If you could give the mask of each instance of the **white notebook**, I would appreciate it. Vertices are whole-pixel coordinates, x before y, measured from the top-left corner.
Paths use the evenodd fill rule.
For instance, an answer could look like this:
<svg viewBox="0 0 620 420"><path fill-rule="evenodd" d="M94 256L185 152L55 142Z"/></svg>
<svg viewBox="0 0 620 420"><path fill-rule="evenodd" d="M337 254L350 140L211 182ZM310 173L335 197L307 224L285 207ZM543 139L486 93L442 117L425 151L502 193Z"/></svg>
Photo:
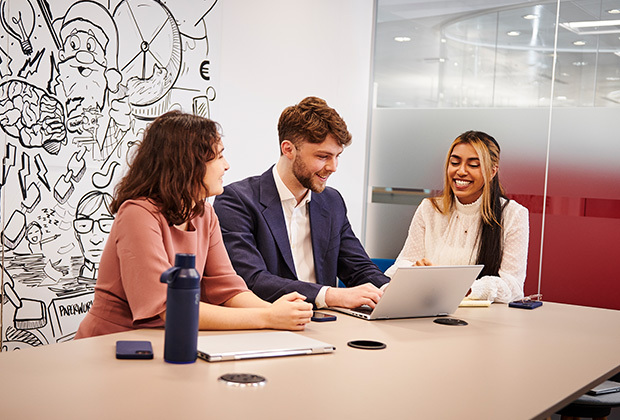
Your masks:
<svg viewBox="0 0 620 420"><path fill-rule="evenodd" d="M319 354L332 353L336 348L330 344L292 332L284 331L270 331L268 332L259 332L202 336L198 336L198 357L209 362L285 356Z"/></svg>
<svg viewBox="0 0 620 420"><path fill-rule="evenodd" d="M492 304L492 300L482 300L470 299L466 297L466 298L463 299L459 305L459 307L488 307Z"/></svg>

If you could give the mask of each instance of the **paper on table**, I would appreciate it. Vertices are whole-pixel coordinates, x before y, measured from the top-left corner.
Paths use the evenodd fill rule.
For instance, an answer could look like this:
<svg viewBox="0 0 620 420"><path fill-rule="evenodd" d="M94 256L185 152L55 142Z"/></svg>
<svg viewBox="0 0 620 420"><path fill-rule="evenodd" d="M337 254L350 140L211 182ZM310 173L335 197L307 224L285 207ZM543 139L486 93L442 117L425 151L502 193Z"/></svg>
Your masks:
<svg viewBox="0 0 620 420"><path fill-rule="evenodd" d="M478 300L470 299L466 297L462 301L459 305L459 307L487 307L491 305L492 301L488 300Z"/></svg>

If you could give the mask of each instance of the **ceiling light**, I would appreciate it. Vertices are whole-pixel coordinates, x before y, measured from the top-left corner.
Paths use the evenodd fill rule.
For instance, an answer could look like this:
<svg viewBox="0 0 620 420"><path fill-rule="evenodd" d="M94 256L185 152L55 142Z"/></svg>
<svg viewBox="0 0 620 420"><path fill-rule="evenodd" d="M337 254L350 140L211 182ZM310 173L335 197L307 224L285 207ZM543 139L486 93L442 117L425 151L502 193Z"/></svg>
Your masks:
<svg viewBox="0 0 620 420"><path fill-rule="evenodd" d="M603 34L620 33L620 20L600 20L598 21L588 21L570 22L560 23L560 26L574 33L582 35L591 35L595 34L599 35Z"/></svg>
<svg viewBox="0 0 620 420"><path fill-rule="evenodd" d="M589 63L582 61L576 61L571 64L578 67L585 66Z"/></svg>
<svg viewBox="0 0 620 420"><path fill-rule="evenodd" d="M608 14L620 14L620 9L612 9L607 11Z"/></svg>
<svg viewBox="0 0 620 420"><path fill-rule="evenodd" d="M446 58L438 57L427 57L429 58L424 58L424 61L430 63L443 63L447 61L447 59Z"/></svg>
<svg viewBox="0 0 620 420"><path fill-rule="evenodd" d="M601 21L590 21L570 22L562 23L562 25L568 26L572 28L587 28L605 26L615 26L620 25L620 20L605 20Z"/></svg>
<svg viewBox="0 0 620 420"><path fill-rule="evenodd" d="M397 42L407 42L411 41L411 38L406 36L397 36L393 39Z"/></svg>
<svg viewBox="0 0 620 420"><path fill-rule="evenodd" d="M520 34L520 32L518 31L511 31L507 32L507 35L513 37L519 36Z"/></svg>
<svg viewBox="0 0 620 420"><path fill-rule="evenodd" d="M614 54L618 56L620 56L620 51L615 51Z"/></svg>
<svg viewBox="0 0 620 420"><path fill-rule="evenodd" d="M578 40L573 42L573 45L577 46L581 46L586 45L586 42L582 40Z"/></svg>
<svg viewBox="0 0 620 420"><path fill-rule="evenodd" d="M609 76L611 77L606 77L606 80L609 81L620 81L620 77Z"/></svg>
<svg viewBox="0 0 620 420"><path fill-rule="evenodd" d="M537 19L539 16L532 14L528 14L523 16L523 19L530 20Z"/></svg>

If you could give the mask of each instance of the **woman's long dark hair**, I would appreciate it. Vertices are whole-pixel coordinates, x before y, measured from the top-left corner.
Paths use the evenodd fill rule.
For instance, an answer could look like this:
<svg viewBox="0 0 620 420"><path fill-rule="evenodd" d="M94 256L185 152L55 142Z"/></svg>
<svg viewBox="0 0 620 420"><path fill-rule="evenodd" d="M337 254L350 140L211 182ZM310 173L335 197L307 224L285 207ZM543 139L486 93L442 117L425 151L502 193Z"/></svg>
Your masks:
<svg viewBox="0 0 620 420"><path fill-rule="evenodd" d="M485 182L482 195L480 228L478 253L476 263L485 265L478 278L489 275L498 277L503 255L503 210L509 201L499 180L499 169L493 177L494 168L499 168L500 154L500 146L492 136L480 131L467 131L455 139L450 148L446 160L444 189L442 195L430 200L435 208L443 214L448 214L453 208L456 199L451 187L451 181L446 173L454 147L459 144L470 144L477 152L482 168L483 177Z"/></svg>
<svg viewBox="0 0 620 420"><path fill-rule="evenodd" d="M141 198L151 199L158 207L170 225L177 225L204 213L204 200L208 195L208 189L204 182L207 162L215 158L215 146L220 140L220 128L218 124L208 119L178 111L170 111L155 119L146 130L127 173L116 187L113 201L109 209L115 214L126 200Z"/></svg>
<svg viewBox="0 0 620 420"><path fill-rule="evenodd" d="M482 217L481 221L480 238L477 260L477 264L483 264L484 268L479 275L478 278L485 276L498 276L503 256L503 211L509 200L505 195L502 187L499 181L499 172L491 179L489 191L491 211L494 219L488 224ZM502 199L506 200L502 205ZM499 145L497 147L499 153Z"/></svg>

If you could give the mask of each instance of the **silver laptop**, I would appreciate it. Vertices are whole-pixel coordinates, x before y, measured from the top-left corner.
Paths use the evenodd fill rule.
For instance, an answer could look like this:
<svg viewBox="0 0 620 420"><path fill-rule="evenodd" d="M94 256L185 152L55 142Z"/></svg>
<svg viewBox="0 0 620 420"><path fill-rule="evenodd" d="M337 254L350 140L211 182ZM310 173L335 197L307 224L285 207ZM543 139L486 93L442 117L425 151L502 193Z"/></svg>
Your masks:
<svg viewBox="0 0 620 420"><path fill-rule="evenodd" d="M593 388L586 393L592 395L602 395L610 393L620 392L620 383L618 382L608 380Z"/></svg>
<svg viewBox="0 0 620 420"><path fill-rule="evenodd" d="M439 316L451 314L455 311L482 269L484 265L469 265L465 266L435 266L403 267L397 269L383 295L374 310L367 306L353 309L334 307L330 309L369 320Z"/></svg>
<svg viewBox="0 0 620 420"><path fill-rule="evenodd" d="M198 336L198 357L210 362L247 359L299 355L321 354L334 352L335 347L330 344L292 332L284 331L245 333L202 336Z"/></svg>

